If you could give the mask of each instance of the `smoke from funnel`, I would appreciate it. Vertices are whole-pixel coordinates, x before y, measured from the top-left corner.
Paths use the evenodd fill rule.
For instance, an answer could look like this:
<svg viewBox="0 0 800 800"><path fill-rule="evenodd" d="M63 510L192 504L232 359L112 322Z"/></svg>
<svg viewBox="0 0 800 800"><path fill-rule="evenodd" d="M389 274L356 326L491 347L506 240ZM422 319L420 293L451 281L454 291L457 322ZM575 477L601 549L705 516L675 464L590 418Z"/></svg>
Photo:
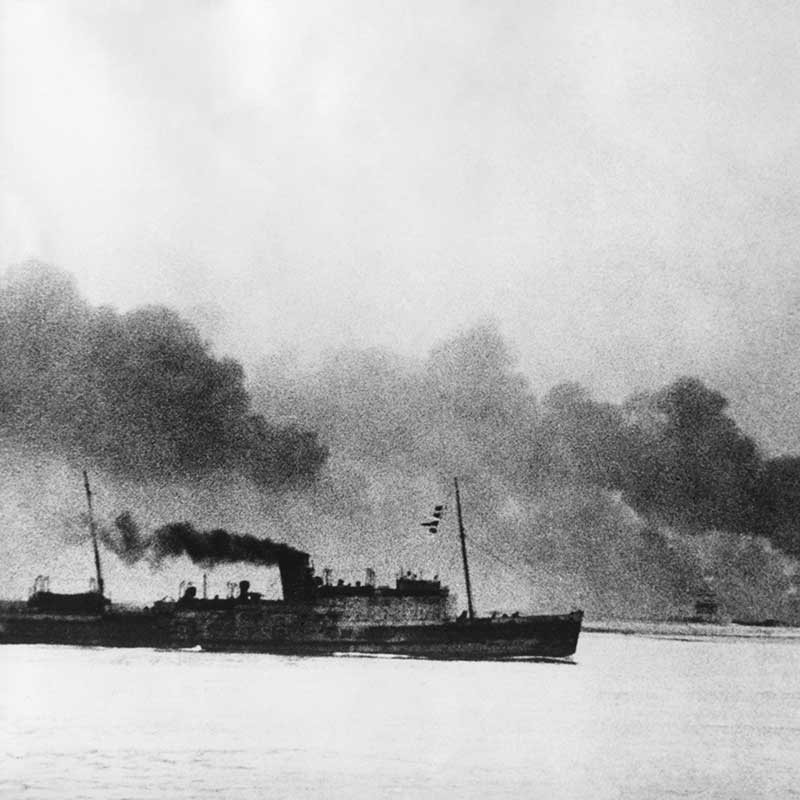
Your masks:
<svg viewBox="0 0 800 800"><path fill-rule="evenodd" d="M126 512L116 518L113 532L104 528L101 533L102 543L125 562L131 564L144 559L154 568L160 568L166 560L187 556L192 562L207 568L226 563L248 563L266 566L307 560L309 555L286 544L247 534L235 534L222 529L199 531L190 522L179 522L162 526L149 535L142 534L130 513Z"/></svg>

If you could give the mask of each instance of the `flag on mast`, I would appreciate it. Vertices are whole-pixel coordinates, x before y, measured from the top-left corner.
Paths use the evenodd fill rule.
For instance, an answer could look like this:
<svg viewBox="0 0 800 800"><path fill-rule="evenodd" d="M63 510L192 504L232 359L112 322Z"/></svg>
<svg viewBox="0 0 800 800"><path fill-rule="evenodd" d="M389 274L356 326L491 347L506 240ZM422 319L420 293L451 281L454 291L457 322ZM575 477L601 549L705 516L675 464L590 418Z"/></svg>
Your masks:
<svg viewBox="0 0 800 800"><path fill-rule="evenodd" d="M432 514L432 519L424 522L420 523L422 527L426 527L430 533L436 533L439 525L444 515L445 507L444 505L436 505Z"/></svg>

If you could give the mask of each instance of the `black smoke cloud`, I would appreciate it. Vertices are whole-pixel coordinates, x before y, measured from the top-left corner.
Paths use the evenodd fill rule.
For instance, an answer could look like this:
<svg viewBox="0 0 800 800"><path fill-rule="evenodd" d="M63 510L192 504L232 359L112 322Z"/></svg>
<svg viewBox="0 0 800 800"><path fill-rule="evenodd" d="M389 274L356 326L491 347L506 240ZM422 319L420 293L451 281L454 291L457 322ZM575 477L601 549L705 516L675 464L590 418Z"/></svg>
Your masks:
<svg viewBox="0 0 800 800"><path fill-rule="evenodd" d="M129 512L125 512L116 518L113 529L102 527L100 533L103 544L126 563L133 564L143 559L154 568L160 568L166 560L186 556L194 563L209 568L225 563L247 563L264 566L274 565L288 561L307 558L307 554L285 544L247 534L235 534L219 528L208 531L197 530L190 522L173 523L161 527L150 534L143 534Z"/></svg>
<svg viewBox="0 0 800 800"><path fill-rule="evenodd" d="M658 392L634 397L619 406L595 402L579 386L567 385L555 388L545 400L544 411L535 439L536 453L531 464L538 479L558 477L620 491L627 504L649 519L696 532L712 530L761 535L792 556L800 556L800 458L765 459L752 439L745 435L727 413L727 399L695 378L684 377Z"/></svg>
<svg viewBox="0 0 800 800"><path fill-rule="evenodd" d="M148 307L121 314L107 308L92 308L78 294L70 277L37 262L9 271L0 282L0 436L39 447L123 477L159 477L178 478L221 470L241 473L262 486L280 486L309 480L316 475L327 455L314 433L292 426L278 428L252 412L241 366L233 360L215 358L192 326L168 308Z"/></svg>
<svg viewBox="0 0 800 800"><path fill-rule="evenodd" d="M511 348L491 323L472 328L435 348L425 360L404 359L381 350L341 351L329 355L313 370L297 368L285 359L266 364L254 383L255 405L269 415L290 415L318 431L332 453L326 478L318 486L302 533L312 534L315 519L329 521L311 548L340 540L338 556L346 557L356 540L365 557L402 542L421 544L396 523L419 527L412 510L451 496L453 475L461 477L468 532L474 544L479 602L505 604L514 577L478 549L484 543L525 578L529 600L540 597L542 605L582 603L595 615L665 616L690 612L693 599L708 581L723 589L733 614L778 616L788 609L791 565L778 551L798 556L799 460L767 458L729 415L725 397L695 378L680 378L664 388L617 403L599 402L578 384L559 385L539 398L526 378L516 370ZM454 549L446 523L430 553L439 565ZM783 597L783 601L765 602L760 611L742 607L740 597ZM455 557L449 563L450 581L459 581Z"/></svg>
<svg viewBox="0 0 800 800"><path fill-rule="evenodd" d="M800 458L768 459L731 419L724 396L696 379L683 377L664 388L617 403L598 402L582 387L564 383L540 397L517 368L509 345L492 325L479 325L437 346L424 360L405 359L383 350L341 351L324 356L317 368L299 368L285 358L267 363L252 379L252 410L237 363L213 358L190 326L165 309L144 309L123 315L86 306L63 274L40 267L8 275L0 299L0 446L13 454L15 441L34 442L52 452L94 462L130 481L116 481L119 507L132 509L153 530L163 518L211 516L240 529L277 531L336 568L357 569L372 563L383 576L400 565L437 568L457 591L460 578L451 514L434 540L419 540L419 515L449 496L454 474L461 478L479 604L533 609L582 603L592 615L666 615L685 612L708 576L736 613L778 617L791 590L791 566L774 548L797 557L800 513ZM285 485L315 477L312 491L282 492L265 505L263 494L229 481L223 498L215 480L200 502L195 480L181 502L165 495L168 480L141 490L140 476L183 476L231 468L265 485ZM130 563L154 558L151 540L123 524L114 526L111 547ZM478 550L482 542L516 568L514 575ZM291 427L272 426L268 420L295 419Z"/></svg>
<svg viewBox="0 0 800 800"><path fill-rule="evenodd" d="M492 325L478 326L433 350L426 362L404 361L378 351L335 354L318 372L283 386L277 373L266 372L257 399L274 414L295 414L323 432L336 456L347 456L357 463L381 463L416 471L436 470L445 476L470 470L524 495L540 495L552 484L587 486L620 493L625 502L645 519L691 532L715 530L764 536L787 553L800 556L800 458L767 458L729 415L727 399L695 377L681 377L661 390L636 395L619 404L595 401L582 386L568 382L553 388L539 401L526 379L513 369L513 358L507 345Z"/></svg>

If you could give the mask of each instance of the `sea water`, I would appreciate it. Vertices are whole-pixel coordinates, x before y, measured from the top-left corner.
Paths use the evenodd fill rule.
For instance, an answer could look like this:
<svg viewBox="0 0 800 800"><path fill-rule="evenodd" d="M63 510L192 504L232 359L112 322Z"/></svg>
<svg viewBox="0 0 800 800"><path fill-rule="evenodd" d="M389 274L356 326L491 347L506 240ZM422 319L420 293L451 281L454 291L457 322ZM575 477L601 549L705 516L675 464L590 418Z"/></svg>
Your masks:
<svg viewBox="0 0 800 800"><path fill-rule="evenodd" d="M296 658L263 655L31 646L0 646L0 798L172 798L336 798L340 797L465 798L787 798L800 795L800 637L674 639L584 632L573 663L490 663L354 657Z"/></svg>

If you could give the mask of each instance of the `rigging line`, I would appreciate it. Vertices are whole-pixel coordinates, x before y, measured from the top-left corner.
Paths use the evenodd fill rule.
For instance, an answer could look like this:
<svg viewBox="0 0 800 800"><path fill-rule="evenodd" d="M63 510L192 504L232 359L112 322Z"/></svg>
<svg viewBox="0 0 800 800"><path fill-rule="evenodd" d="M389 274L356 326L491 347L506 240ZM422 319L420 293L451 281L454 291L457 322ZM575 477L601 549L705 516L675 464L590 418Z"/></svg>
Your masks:
<svg viewBox="0 0 800 800"><path fill-rule="evenodd" d="M504 566L519 577L531 587L537 586L530 574L519 569L519 565L514 565L501 558L479 543L471 539L471 543L476 546L479 555L488 556ZM520 595L518 591L512 588L511 590L513 595L520 597L525 595Z"/></svg>
<svg viewBox="0 0 800 800"><path fill-rule="evenodd" d="M513 564L505 560L492 551L487 544L474 536L470 536L469 541L486 555L487 555L508 568L527 578L531 577L521 571L519 563ZM525 556L518 556L518 560L523 562L531 568L536 570L537 566Z"/></svg>
<svg viewBox="0 0 800 800"><path fill-rule="evenodd" d="M520 565L511 563L495 553L484 544L471 537L470 542L485 555L490 557L507 568L522 575L523 574L520 569ZM521 559L531 566L533 565L525 559Z"/></svg>

